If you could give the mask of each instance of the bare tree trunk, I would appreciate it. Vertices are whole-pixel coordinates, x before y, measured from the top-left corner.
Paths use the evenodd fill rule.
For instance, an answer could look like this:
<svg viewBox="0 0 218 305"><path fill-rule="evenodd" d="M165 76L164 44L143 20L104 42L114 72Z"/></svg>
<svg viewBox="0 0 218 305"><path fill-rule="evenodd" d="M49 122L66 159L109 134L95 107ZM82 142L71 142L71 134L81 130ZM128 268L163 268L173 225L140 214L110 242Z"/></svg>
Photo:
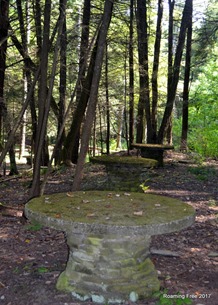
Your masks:
<svg viewBox="0 0 218 305"><path fill-rule="evenodd" d="M98 37L96 43L96 44L93 49L90 61L89 66L84 85L83 86L79 102L77 105L73 115L73 117L69 132L68 133L64 142L63 154L64 162L66 163L71 162L72 158L72 152L75 144L78 139L78 134L80 130L81 126L84 116L88 102L90 94L90 90L94 73L95 60L96 56L96 52Z"/></svg>
<svg viewBox="0 0 218 305"><path fill-rule="evenodd" d="M177 86L179 79L180 70L181 62L186 35L187 27L189 23L189 19L190 13L189 15L190 7L190 0L186 0L183 12L180 30L178 42L174 61L173 70L173 76L170 84L169 85L170 87L164 114L158 134L157 142L159 143L163 143L164 137L170 122L170 118L172 113L174 103L176 94Z"/></svg>
<svg viewBox="0 0 218 305"><path fill-rule="evenodd" d="M133 44L134 44L133 39L133 33L134 13L133 15L134 7L134 0L130 0L130 18L129 37L129 143L131 148L131 145L134 141L134 63Z"/></svg>
<svg viewBox="0 0 218 305"><path fill-rule="evenodd" d="M29 8L29 4L28 0L25 4L25 18L23 12L22 4L21 0L16 0L18 17L19 21L21 37L22 45L24 50L27 55L28 53L28 44L30 40L30 32ZM30 85L31 80L31 76L29 67L24 61L23 76L23 82L24 90L23 88L24 96L24 100L26 100L28 89ZM26 141L26 124L27 114L25 110L21 126L21 135L20 152L20 156L21 156L25 153ZM25 26L26 23L26 28Z"/></svg>
<svg viewBox="0 0 218 305"><path fill-rule="evenodd" d="M158 3L158 14L157 18L156 35L154 50L153 68L152 75L152 119L151 117L152 123L153 137L152 142L156 144L157 130L157 115L158 95L158 73L159 69L160 53L160 48L162 32L161 23L162 25L163 9L163 0L159 0Z"/></svg>
<svg viewBox="0 0 218 305"><path fill-rule="evenodd" d="M80 83L77 89L76 96L76 109L74 113L72 122L70 130L64 142L63 155L64 161L67 163L72 162L77 164L78 156L79 145L80 133L80 129L85 111L88 101L89 94L93 73L93 68L95 57L95 48L94 48L92 56L86 78L85 77L87 66L87 52L89 41L89 28L91 9L91 0L85 0L84 3L83 14L82 27L82 31L80 47L79 70Z"/></svg>
<svg viewBox="0 0 218 305"><path fill-rule="evenodd" d="M31 197L35 197L40 195L40 170L42 151L45 140L47 124L50 107L50 103L52 95L53 88L56 71L57 65L57 60L59 52L60 42L65 16L63 10L60 10L60 22L59 27L55 49L53 60L52 72L51 72L49 88L48 95L47 92L47 70L48 66L49 36L50 28L51 6L51 0L46 0L44 15L44 27L43 40L41 60L41 64L43 68L41 73L40 86L39 114L37 133L35 154L34 165L34 170L32 187L31 192ZM66 6L66 0L63 0L63 5Z"/></svg>
<svg viewBox="0 0 218 305"><path fill-rule="evenodd" d="M174 18L173 14L174 12L175 0L168 0L169 10L169 14L168 33L168 69L167 88L167 100L170 95L171 91L171 85L173 78L173 41L174 35L173 31L174 27ZM166 129L166 139L168 144L172 144L172 113L171 113L168 126Z"/></svg>
<svg viewBox="0 0 218 305"><path fill-rule="evenodd" d="M138 40L139 67L139 73L140 93L138 106L137 123L137 132L136 141L140 144L143 140L143 136L145 128L144 123L144 119L146 116L147 128L147 141L148 143L152 141L152 134L151 115L150 104L149 81L149 77L148 54L148 46L147 13L146 0L137 0L137 18Z"/></svg>
<svg viewBox="0 0 218 305"><path fill-rule="evenodd" d="M117 127L118 125L117 130L118 128L117 133L117 139L116 148L121 150L122 148L122 144L121 139L123 123L124 106L123 105L119 105L119 107L117 111Z"/></svg>
<svg viewBox="0 0 218 305"><path fill-rule="evenodd" d="M8 16L9 8L9 1L4 0L0 1L0 145L2 141L3 130L4 126L8 135L11 133L11 123L7 109L7 106L4 100L4 84L5 80L6 60L7 43L9 24ZM14 142L12 138L9 154L10 160L10 175L18 174L17 166L16 163L14 147Z"/></svg>
<svg viewBox="0 0 218 305"><path fill-rule="evenodd" d="M4 99L4 87L5 77L6 61L7 41L9 24L8 17L9 4L9 0L4 0L0 1L0 143L3 142L2 135L3 137L3 121L6 117L7 113L7 110L6 105Z"/></svg>
<svg viewBox="0 0 218 305"><path fill-rule="evenodd" d="M190 75L191 65L191 58L192 38L192 7L193 3L192 0L190 0L190 18L189 16L190 23L188 27L187 38L186 49L186 53L185 74L184 80L183 95L183 108L182 123L182 127L181 142L180 149L183 151L187 151L187 147L188 127L188 116L189 96Z"/></svg>
<svg viewBox="0 0 218 305"><path fill-rule="evenodd" d="M91 133L92 126L95 116L99 84L101 75L102 65L104 53L107 34L111 19L113 8L114 0L105 0L104 12L101 26L99 36L97 48L95 64L94 69L94 73L95 77L92 80L89 102L87 109L87 113L84 124L83 129L81 140L81 147L75 174L72 190L75 191L79 190L81 182L83 172L83 168L86 156L88 149L89 141Z"/></svg>
<svg viewBox="0 0 218 305"><path fill-rule="evenodd" d="M110 109L109 92L108 74L108 46L106 42L106 48L105 65L105 78L106 102L106 120L107 124L106 135L106 152L108 156L110 153Z"/></svg>
<svg viewBox="0 0 218 305"><path fill-rule="evenodd" d="M48 103L47 96L47 75L48 63L49 41L50 28L51 6L51 0L46 0L45 4L44 13L44 21L43 40L41 52L40 62L42 69L41 69L39 89L39 103L38 101L39 106L38 123L37 130L35 147L34 154L34 166L33 179L31 191L31 197L36 197L40 195L40 172L41 160L46 129L44 128L45 112L46 103Z"/></svg>
<svg viewBox="0 0 218 305"><path fill-rule="evenodd" d="M66 67L67 63L66 61L67 41L66 20L66 15L65 18L61 36L60 57L60 78L59 95L60 93L59 102L59 108L58 125L57 136L59 133L64 120L65 109L66 89ZM58 143L56 152L55 157L55 163L56 165L60 165L61 161L63 160L62 153L62 147L65 137L65 131L64 129L60 140ZM63 0L60 0L60 9L63 10L63 11L65 15L65 6L63 6Z"/></svg>
<svg viewBox="0 0 218 305"><path fill-rule="evenodd" d="M34 0L33 3L34 18L36 34L37 43L38 51L38 57L40 57L42 45L42 26L41 17L42 17L40 1L42 0Z"/></svg>

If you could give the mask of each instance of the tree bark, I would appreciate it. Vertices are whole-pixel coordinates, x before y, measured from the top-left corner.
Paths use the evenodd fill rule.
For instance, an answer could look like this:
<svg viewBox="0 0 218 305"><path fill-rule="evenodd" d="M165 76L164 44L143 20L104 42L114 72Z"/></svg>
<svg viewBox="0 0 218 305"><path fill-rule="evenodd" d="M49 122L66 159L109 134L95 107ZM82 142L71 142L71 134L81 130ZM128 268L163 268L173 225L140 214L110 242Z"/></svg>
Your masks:
<svg viewBox="0 0 218 305"><path fill-rule="evenodd" d="M89 143L93 121L94 121L97 101L98 91L101 74L103 58L104 54L106 40L107 34L111 19L113 8L114 0L105 0L104 11L99 36L97 47L95 64L94 67L94 73L95 77L92 80L89 102L87 109L87 112L84 124L83 129L81 140L81 147L77 165L74 179L73 183L72 190L75 191L79 190L82 178L83 170L84 165Z"/></svg>
<svg viewBox="0 0 218 305"><path fill-rule="evenodd" d="M4 86L5 80L6 60L7 42L9 23L8 18L9 4L9 0L2 0L0 3L0 143L4 140L2 139L3 131L3 120L5 119L7 114L7 110L6 105L4 99Z"/></svg>
<svg viewBox="0 0 218 305"><path fill-rule="evenodd" d="M9 10L9 1L3 0L1 1L0 2L0 145L4 139L2 138L3 134L3 129L4 127L8 135L11 133L11 122L9 116L8 109L7 111L7 106L4 100L4 85L5 79L6 61L7 43L9 24L8 16ZM12 139L9 152L10 164L10 175L18 174L18 172L15 158L14 143L14 138L12 138Z"/></svg>
<svg viewBox="0 0 218 305"><path fill-rule="evenodd" d="M44 21L43 40L40 59L40 64L43 69L41 69L39 89L39 100L38 102L39 106L38 123L37 127L36 140L34 154L34 164L33 179L32 186L30 194L31 197L36 197L40 195L40 170L42 154L44 141L45 140L46 128L44 128L45 112L46 103L48 103L47 96L47 75L48 63L49 41L50 28L51 6L51 0L46 0L45 4L44 13Z"/></svg>
<svg viewBox="0 0 218 305"><path fill-rule="evenodd" d="M165 109L163 117L160 128L158 134L157 142L159 143L163 143L164 137L165 135L170 122L170 119L172 112L175 99L177 87L179 79L180 70L181 62L184 46L187 28L187 27L189 23L189 19L190 13L189 15L190 7L190 0L186 0L183 12L180 30L178 42L177 46L176 51L173 68L173 74L171 82L169 85L169 92Z"/></svg>
<svg viewBox="0 0 218 305"><path fill-rule="evenodd" d="M134 14L134 0L130 0L130 17L129 36L129 141L130 147L131 149L131 145L134 141L134 59L133 44L134 46L133 38L134 30L133 32Z"/></svg>
<svg viewBox="0 0 218 305"><path fill-rule="evenodd" d="M154 50L153 68L152 75L152 118L151 116L152 123L153 137L152 142L156 144L157 130L157 115L158 95L158 75L160 56L160 49L162 33L162 28L161 28L163 13L163 0L159 0L158 3L158 13L157 17L156 36Z"/></svg>
<svg viewBox="0 0 218 305"><path fill-rule="evenodd" d="M183 94L183 105L182 124L182 128L181 141L180 150L185 151L187 151L187 147L188 127L188 116L189 96L190 75L191 65L191 58L192 38L192 12L193 8L192 7L193 3L192 0L190 0L190 16L189 18L190 22L188 28L187 37L186 48L186 52L185 73L184 81Z"/></svg>
<svg viewBox="0 0 218 305"><path fill-rule="evenodd" d="M72 152L77 140L78 140L78 133L79 133L86 109L88 102L90 94L90 90L94 73L95 60L96 56L96 50L97 46L98 38L92 52L88 70L86 77L85 82L83 86L79 101L74 112L71 126L69 131L64 142L63 154L64 162L67 163L72 161Z"/></svg>
<svg viewBox="0 0 218 305"><path fill-rule="evenodd" d="M67 41L66 17L66 16L64 16L64 19L63 27L61 35L60 56L60 73L59 100L59 108L58 123L57 138L60 131L60 130L64 120L65 109L66 89L66 82L67 82L66 78L67 60L66 62ZM63 160L62 153L62 147L65 137L65 130L63 130L63 132L57 146L55 157L55 163L56 165L60 165L61 161ZM60 0L60 10L64 11L64 15L65 15L65 11L66 7L64 6L63 5L63 0Z"/></svg>
<svg viewBox="0 0 218 305"><path fill-rule="evenodd" d="M137 0L137 18L138 40L139 67L139 75L140 93L138 106L137 123L137 132L136 139L137 143L142 143L145 126L144 121L146 117L147 124L147 141L149 144L152 140L153 135L152 134L151 116L150 103L149 83L149 79L148 52L148 46L147 13L146 0Z"/></svg>
<svg viewBox="0 0 218 305"><path fill-rule="evenodd" d="M105 61L105 89L106 107L106 127L107 125L106 132L106 152L108 156L110 153L110 107L109 94L109 90L108 73L108 46L106 42Z"/></svg>

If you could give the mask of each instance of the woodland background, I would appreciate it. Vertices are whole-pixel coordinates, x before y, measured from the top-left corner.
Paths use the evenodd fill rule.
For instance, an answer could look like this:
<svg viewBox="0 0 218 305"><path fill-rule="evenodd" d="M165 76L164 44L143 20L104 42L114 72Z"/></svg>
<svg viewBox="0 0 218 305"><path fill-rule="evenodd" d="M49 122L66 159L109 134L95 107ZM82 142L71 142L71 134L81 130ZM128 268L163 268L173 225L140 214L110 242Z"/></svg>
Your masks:
<svg viewBox="0 0 218 305"><path fill-rule="evenodd" d="M40 189L40 167L45 166L77 163L77 168L73 189L79 188L83 165L87 158L87 153L107 153L119 149L130 150L132 142L169 143L183 151L192 151L203 157L217 158L218 154L217 51L217 30L218 8L216 0L209 1L191 0L156 0L90 0L78 1L74 0L44 1L0 0L0 142L1 150L0 163L3 168L9 157L10 165L10 174L18 174L17 163L25 156L33 165L33 178L30 196L37 196L44 191Z"/></svg>

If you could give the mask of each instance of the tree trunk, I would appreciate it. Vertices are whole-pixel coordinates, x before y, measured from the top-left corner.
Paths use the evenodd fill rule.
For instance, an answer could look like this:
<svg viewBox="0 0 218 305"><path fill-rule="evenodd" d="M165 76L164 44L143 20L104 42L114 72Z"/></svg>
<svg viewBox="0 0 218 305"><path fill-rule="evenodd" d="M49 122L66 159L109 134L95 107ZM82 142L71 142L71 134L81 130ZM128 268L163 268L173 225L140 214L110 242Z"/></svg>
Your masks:
<svg viewBox="0 0 218 305"><path fill-rule="evenodd" d="M38 121L36 139L34 154L34 165L33 180L31 192L31 197L36 197L40 195L40 171L41 161L46 130L46 125L44 129L45 111L46 103L48 102L47 97L47 75L48 63L49 41L50 28L51 6L51 0L46 0L45 4L44 13L44 21L43 40L40 59L41 60L40 64L43 68L41 69L39 89L39 108Z"/></svg>
<svg viewBox="0 0 218 305"><path fill-rule="evenodd" d="M85 0L84 3L83 14L82 27L82 31L80 47L79 72L80 81L77 89L76 96L76 104L77 106L73 118L70 130L64 142L63 157L66 163L72 162L73 163L77 163L78 157L79 144L80 134L80 130L86 107L88 102L89 94L93 73L93 69L95 54L95 48L93 51L92 57L86 79L85 76L87 65L87 52L89 41L89 28L91 9L91 0Z"/></svg>
<svg viewBox="0 0 218 305"><path fill-rule="evenodd" d="M159 0L158 3L158 14L157 18L156 35L154 50L153 68L152 75L152 119L151 117L152 123L153 137L152 142L156 144L157 130L157 115L158 95L158 75L160 56L160 48L162 32L161 23L162 25L163 9L163 0Z"/></svg>
<svg viewBox="0 0 218 305"><path fill-rule="evenodd" d="M177 87L179 79L180 70L181 62L186 35L187 27L189 23L190 9L190 0L186 0L183 12L180 30L178 42L177 46L176 51L173 68L173 74L171 82L169 85L169 94L167 98L167 101L163 117L160 128L158 133L158 137L157 142L159 143L163 143L164 137L165 135L170 122L170 119L172 112L175 99Z"/></svg>
<svg viewBox="0 0 218 305"><path fill-rule="evenodd" d="M3 143L3 121L6 117L7 113L7 110L4 99L4 87L5 77L6 61L7 41L8 31L9 25L8 16L9 4L9 0L4 0L0 1L0 143Z"/></svg>
<svg viewBox="0 0 218 305"><path fill-rule="evenodd" d="M106 127L107 125L106 132L106 152L108 156L110 153L110 109L109 92L108 74L108 46L106 42L106 48L105 65L105 87L106 93L105 91L106 97Z"/></svg>
<svg viewBox="0 0 218 305"><path fill-rule="evenodd" d="M130 0L130 18L129 37L129 141L130 147L131 149L131 145L134 141L134 55L133 44L134 46L133 37L133 24L134 20L133 19L134 13L133 15L134 7L134 0Z"/></svg>
<svg viewBox="0 0 218 305"><path fill-rule="evenodd" d="M102 65L104 53L107 34L111 19L113 8L114 0L105 0L104 12L101 27L100 29L98 42L97 46L96 57L94 68L94 73L95 77L92 80L89 102L87 109L87 112L84 124L83 129L81 140L81 147L75 174L72 190L75 191L79 190L81 182L83 171L84 164L86 156L88 149L89 141L91 133L92 126L95 116L97 100L99 84L101 75Z"/></svg>
<svg viewBox="0 0 218 305"><path fill-rule="evenodd" d="M60 55L60 78L59 95L60 93L59 102L59 107L58 124L57 137L59 133L64 120L65 109L66 89L66 69L67 63L66 59L67 43L66 19L66 15L64 18L64 22L61 36ZM56 165L60 165L61 161L63 160L62 155L62 147L65 137L65 131L64 129L60 139L60 140L57 145L55 157L55 163ZM65 6L63 6L63 0L60 0L60 10L64 10L63 11L65 15Z"/></svg>
<svg viewBox="0 0 218 305"><path fill-rule="evenodd" d="M88 102L90 94L90 90L94 73L95 60L96 56L96 52L98 37L95 45L93 49L85 82L83 86L79 102L78 103L74 112L71 126L64 143L63 153L64 163L68 163L72 161L72 152L76 143L77 140L78 142L78 133L79 133L86 109Z"/></svg>
<svg viewBox="0 0 218 305"><path fill-rule="evenodd" d="M34 0L33 3L34 20L35 24L36 35L38 52L37 51L38 57L38 58L40 57L42 45L42 28L41 15L42 17L40 2L42 0Z"/></svg>
<svg viewBox="0 0 218 305"><path fill-rule="evenodd" d="M148 50L148 42L147 19L147 13L146 0L137 0L137 18L138 40L139 67L139 75L140 93L138 106L137 123L137 134L136 139L137 143L142 143L145 126L144 125L144 119L146 116L147 128L147 141L149 144L152 140L153 135L152 134L151 115L150 106L149 81Z"/></svg>
<svg viewBox="0 0 218 305"><path fill-rule="evenodd" d="M173 43L174 35L173 31L174 27L174 18L173 14L174 12L175 0L168 0L169 8L169 14L168 33L168 69L167 88L167 100L169 96L171 91L171 85L173 78ZM172 113L171 113L168 126L166 129L166 139L168 144L172 144Z"/></svg>
<svg viewBox="0 0 218 305"><path fill-rule="evenodd" d="M9 25L8 15L9 11L9 1L3 0L1 1L0 2L0 145L2 141L3 143L3 128L5 127L6 131L8 135L11 133L11 122L4 99L4 85L5 79L6 61L7 41ZM16 164L14 147L14 141L12 140L10 144L9 150L10 166L10 175L18 174L18 172Z"/></svg>
<svg viewBox="0 0 218 305"><path fill-rule="evenodd" d="M188 27L187 38L186 49L186 53L185 74L184 80L183 95L183 104L182 125L182 130L181 141L180 150L185 151L187 151L187 147L188 127L188 120L189 92L190 79L191 61L191 57L192 37L192 4L193 4L192 0L190 0L190 18L189 16L190 23Z"/></svg>

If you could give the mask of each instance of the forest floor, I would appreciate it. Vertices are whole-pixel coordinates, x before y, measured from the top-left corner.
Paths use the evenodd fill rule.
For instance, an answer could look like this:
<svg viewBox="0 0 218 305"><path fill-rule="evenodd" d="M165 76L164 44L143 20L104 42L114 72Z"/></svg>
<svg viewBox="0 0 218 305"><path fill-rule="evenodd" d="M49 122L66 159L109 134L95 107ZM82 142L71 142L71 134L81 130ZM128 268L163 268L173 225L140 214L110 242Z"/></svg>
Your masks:
<svg viewBox="0 0 218 305"><path fill-rule="evenodd" d="M210 160L201 164L187 154L173 152L166 155L164 167L150 170L147 184L149 192L177 198L193 206L196 211L196 220L194 225L180 232L152 237L152 251L151 258L157 269L162 288L166 290L165 304L173 304L167 298L178 293L182 296L187 295L194 305L217 305L218 295L218 248L217 244L218 206L218 161ZM28 200L29 186L31 182L31 177L26 166L20 166L21 176L10 180L8 176L0 178L0 230L0 305L91 305L89 302L81 303L74 299L68 293L58 292L55 288L55 284L60 273L64 270L68 255L68 251L63 232L41 227L28 221L21 217L24 204ZM61 170L55 171L49 176L46 192L49 193L70 191L73 179L74 168L63 168ZM101 166L88 166L85 170L85 185L100 181L106 175ZM141 305L153 305L157 303L154 299L137 302ZM183 304L179 298L174 304ZM159 254L155 254L156 250L161 250ZM164 250L169 250L166 254Z"/></svg>

